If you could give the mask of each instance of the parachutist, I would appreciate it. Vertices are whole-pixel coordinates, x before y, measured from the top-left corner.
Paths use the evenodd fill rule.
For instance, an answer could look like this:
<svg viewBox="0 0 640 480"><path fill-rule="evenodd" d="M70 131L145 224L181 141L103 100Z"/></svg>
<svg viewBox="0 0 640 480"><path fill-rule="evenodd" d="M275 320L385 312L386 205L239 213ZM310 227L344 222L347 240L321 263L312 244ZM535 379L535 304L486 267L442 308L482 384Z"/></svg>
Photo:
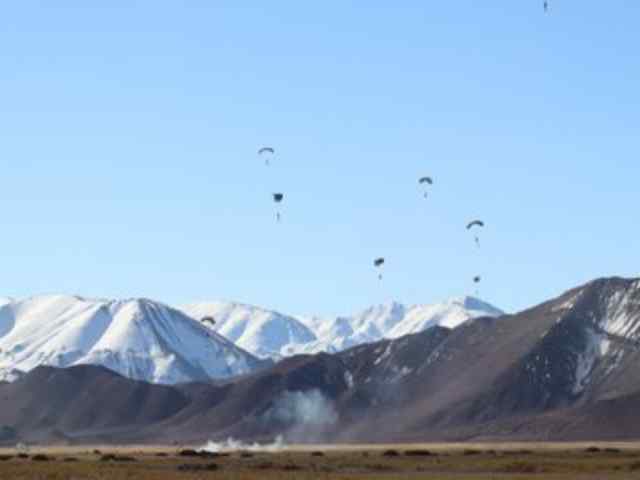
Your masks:
<svg viewBox="0 0 640 480"><path fill-rule="evenodd" d="M422 185L424 184L433 185L433 179L430 177L423 177L419 179L419 184ZM429 192L425 191L424 196L424 198L428 198L428 193Z"/></svg>

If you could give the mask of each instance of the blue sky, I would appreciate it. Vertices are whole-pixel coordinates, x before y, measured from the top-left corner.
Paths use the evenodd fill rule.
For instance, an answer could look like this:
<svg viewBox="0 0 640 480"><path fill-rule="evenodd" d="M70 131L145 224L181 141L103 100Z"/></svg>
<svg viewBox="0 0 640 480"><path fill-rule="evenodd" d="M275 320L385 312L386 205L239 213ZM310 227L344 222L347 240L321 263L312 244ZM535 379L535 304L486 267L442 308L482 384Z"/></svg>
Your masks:
<svg viewBox="0 0 640 480"><path fill-rule="evenodd" d="M551 14L543 15L541 1L351 2L112 1L100 2L25 0L0 6L0 209L0 294L20 297L52 291L106 297L146 296L172 303L214 298L234 299L296 313L347 313L391 298L417 304L473 292L472 276L482 274L481 297L507 310L524 308L600 275L637 276L640 95L638 58L640 5L637 1L551 1ZM475 217L487 223L478 251L463 225ZM276 224L271 192L286 192L282 224ZM255 151L266 144L278 150L268 170ZM425 174L435 178L429 199L425 201L416 180ZM387 258L384 282L378 281L371 262L379 255Z"/></svg>

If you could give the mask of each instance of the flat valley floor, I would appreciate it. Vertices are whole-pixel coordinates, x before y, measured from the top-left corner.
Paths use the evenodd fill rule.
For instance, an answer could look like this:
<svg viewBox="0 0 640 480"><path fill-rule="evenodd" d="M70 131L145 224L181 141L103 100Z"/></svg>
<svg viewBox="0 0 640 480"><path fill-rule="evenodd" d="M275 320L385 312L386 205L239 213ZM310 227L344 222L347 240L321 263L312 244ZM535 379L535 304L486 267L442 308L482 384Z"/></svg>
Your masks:
<svg viewBox="0 0 640 480"><path fill-rule="evenodd" d="M640 443L534 444L456 444L317 446L291 447L275 452L258 452L240 451L201 455L186 447L68 447L32 448L28 451L0 449L0 479L53 479L57 480L86 479L132 480L215 479L269 480L339 479L463 479L467 480L514 479L562 479L567 480L640 479Z"/></svg>

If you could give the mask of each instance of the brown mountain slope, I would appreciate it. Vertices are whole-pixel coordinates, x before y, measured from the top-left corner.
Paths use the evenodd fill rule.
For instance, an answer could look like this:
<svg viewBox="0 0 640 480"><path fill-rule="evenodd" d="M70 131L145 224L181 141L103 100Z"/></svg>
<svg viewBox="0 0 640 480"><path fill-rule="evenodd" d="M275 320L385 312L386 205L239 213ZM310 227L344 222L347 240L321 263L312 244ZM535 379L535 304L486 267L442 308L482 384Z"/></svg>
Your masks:
<svg viewBox="0 0 640 480"><path fill-rule="evenodd" d="M555 299L515 315L477 319L454 330L439 328L393 340L363 345L335 355L324 354L289 358L261 372L215 384L194 384L165 387L134 382L97 367L76 367L67 370L37 369L12 384L0 386L4 409L0 409L0 424L11 437L80 442L98 438L103 441L146 442L196 441L233 436L248 439L270 439L280 433L294 441L356 441L360 442L410 440L546 439L550 440L640 438L640 423L633 414L640 397L640 281L615 278L598 280L568 292Z"/></svg>

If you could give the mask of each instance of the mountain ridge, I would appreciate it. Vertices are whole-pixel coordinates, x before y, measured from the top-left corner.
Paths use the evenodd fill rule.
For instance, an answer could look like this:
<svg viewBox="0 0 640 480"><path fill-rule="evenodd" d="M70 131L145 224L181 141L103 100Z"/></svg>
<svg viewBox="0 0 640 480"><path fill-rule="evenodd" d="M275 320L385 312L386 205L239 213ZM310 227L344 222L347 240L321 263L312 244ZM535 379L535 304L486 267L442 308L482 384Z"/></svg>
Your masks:
<svg viewBox="0 0 640 480"><path fill-rule="evenodd" d="M182 381L204 380L214 377L225 377L247 372L259 366L259 361L224 338L208 330L195 320L168 306L148 299L98 300L66 295L45 295L12 302L0 307L0 368L6 371L28 371L40 365L48 365L64 367L79 364L91 364L102 365L135 379L163 383L176 383Z"/></svg>
<svg viewBox="0 0 640 480"><path fill-rule="evenodd" d="M550 441L640 439L640 421L635 413L640 393L640 346L637 341L640 322L640 279L607 278L590 282L526 310L510 315L476 318L453 329L439 326L397 338L359 345L334 354L296 355L270 366L219 382L182 384L164 387L145 383L148 392L133 401L127 408L146 408L146 399L157 398L159 415L127 429L124 416L105 411L95 423L76 412L88 411L81 397L68 399L75 407L59 412L50 408L40 390L44 382L54 398L66 398L69 381L90 398L99 398L106 382L124 394L139 388L139 383L92 366L32 371L12 384L0 384L0 393L9 403L4 413L0 412L0 423L14 428L16 440L73 441L138 442L165 443L171 441L198 442L234 437L249 440L272 440L277 434L292 442L388 442L545 440ZM25 404L31 405L27 413L18 407ZM47 374L47 382L34 378Z"/></svg>

